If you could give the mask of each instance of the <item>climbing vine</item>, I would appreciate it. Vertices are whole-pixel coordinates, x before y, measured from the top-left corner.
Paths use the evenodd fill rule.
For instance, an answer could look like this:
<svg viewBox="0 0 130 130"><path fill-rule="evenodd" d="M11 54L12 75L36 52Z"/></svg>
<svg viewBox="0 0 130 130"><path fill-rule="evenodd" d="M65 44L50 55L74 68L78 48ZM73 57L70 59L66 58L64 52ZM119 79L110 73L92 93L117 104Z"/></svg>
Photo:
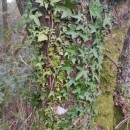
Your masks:
<svg viewBox="0 0 130 130"><path fill-rule="evenodd" d="M97 86L100 81L100 75L102 67L103 58L102 53L104 48L103 45L103 40L104 34L108 32L112 25L111 22L112 20L110 16L106 7L97 0L91 0L90 2L77 0L36 0L28 4L28 8L27 13L22 17L27 20L26 26L29 36L29 40L34 51L31 60L33 65L32 82L35 82L35 87L32 93L32 97L31 101L35 107L39 116L39 120L34 123L34 127L43 130L62 130L60 129L66 130L79 129L83 127L90 128L92 118L96 112L94 108L95 108L96 97L98 96L98 90ZM67 112L63 115L57 115L54 110L57 106L61 106L66 108ZM86 126L82 123L85 118L87 119Z"/></svg>

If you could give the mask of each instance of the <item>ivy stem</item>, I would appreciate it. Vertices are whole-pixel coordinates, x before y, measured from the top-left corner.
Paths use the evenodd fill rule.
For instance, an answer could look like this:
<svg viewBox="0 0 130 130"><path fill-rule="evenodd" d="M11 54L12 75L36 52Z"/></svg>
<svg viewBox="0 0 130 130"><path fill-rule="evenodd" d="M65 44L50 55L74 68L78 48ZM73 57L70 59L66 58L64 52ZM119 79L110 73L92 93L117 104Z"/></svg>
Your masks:
<svg viewBox="0 0 130 130"><path fill-rule="evenodd" d="M109 56L105 55L104 54L104 58L106 58L110 60L116 67L116 68L120 68L119 67Z"/></svg>

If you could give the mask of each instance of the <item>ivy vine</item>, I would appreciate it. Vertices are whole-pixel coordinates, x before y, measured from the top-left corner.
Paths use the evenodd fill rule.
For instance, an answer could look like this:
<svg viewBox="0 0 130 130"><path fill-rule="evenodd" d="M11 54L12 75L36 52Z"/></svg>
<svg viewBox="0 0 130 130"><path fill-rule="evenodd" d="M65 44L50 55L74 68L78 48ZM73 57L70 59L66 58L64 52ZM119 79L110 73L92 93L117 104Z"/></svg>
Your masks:
<svg viewBox="0 0 130 130"><path fill-rule="evenodd" d="M29 35L29 40L34 50L32 58L33 70L33 75L35 79L35 90L32 94L32 100L33 104L37 109L39 116L39 120L35 122L34 127L43 130L72 130L81 129L83 126L82 119L87 118L88 124L86 127L90 128L92 118L95 113L95 105L96 99L98 95L98 91L97 87L100 81L100 74L101 74L103 58L102 53L104 49L103 44L103 39L104 35L112 26L112 19L109 14L107 8L97 0L91 0L90 2L77 0L36 0L29 3L27 13L23 17L27 21L26 25ZM53 112L51 108L59 105L64 107L69 111L63 116L58 116Z"/></svg>

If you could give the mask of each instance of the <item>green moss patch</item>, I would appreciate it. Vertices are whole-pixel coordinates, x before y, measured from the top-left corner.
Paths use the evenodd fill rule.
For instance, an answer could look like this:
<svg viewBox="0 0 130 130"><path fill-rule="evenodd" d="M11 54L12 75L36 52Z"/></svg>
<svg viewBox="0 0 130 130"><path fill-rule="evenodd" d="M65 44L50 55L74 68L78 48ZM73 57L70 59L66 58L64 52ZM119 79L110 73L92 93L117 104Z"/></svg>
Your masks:
<svg viewBox="0 0 130 130"><path fill-rule="evenodd" d="M98 108L98 114L95 119L96 125L101 127L104 130L109 130L107 129L113 130L114 126L121 121L122 112L117 109L115 109L114 105L113 96L113 92L115 89L117 85L116 81L117 75L117 68L115 64L119 65L118 64L118 59L120 55L123 45L124 38L127 30L127 26L126 28L117 29L113 29L111 34L106 37L105 40L105 48L104 55L108 56L105 58L104 59L103 68L101 78L101 82L99 86L100 91L100 95L98 98L97 104Z"/></svg>

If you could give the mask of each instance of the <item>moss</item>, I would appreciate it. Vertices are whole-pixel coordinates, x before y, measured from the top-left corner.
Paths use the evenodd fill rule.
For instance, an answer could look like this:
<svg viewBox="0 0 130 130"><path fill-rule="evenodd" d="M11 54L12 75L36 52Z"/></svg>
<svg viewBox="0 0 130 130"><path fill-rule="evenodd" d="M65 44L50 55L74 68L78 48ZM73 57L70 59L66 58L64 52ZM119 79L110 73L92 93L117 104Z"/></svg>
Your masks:
<svg viewBox="0 0 130 130"><path fill-rule="evenodd" d="M117 85L116 81L117 75L117 67L114 65L117 64L118 64L118 60L123 46L123 41L127 30L127 26L126 28L117 29L113 29L111 34L106 37L105 40L105 48L104 54L108 57L104 59L103 68L101 78L101 82L99 86L101 94L100 95L98 98L97 102L98 108L98 114L95 119L96 125L101 127L104 130L109 130L107 129L113 130L113 129L122 119L121 120L122 115L121 111L117 109L115 109L114 105L113 96L113 92L115 89ZM124 128L120 129L123 130L123 129ZM115 62L115 64L114 63L112 62Z"/></svg>
<svg viewBox="0 0 130 130"><path fill-rule="evenodd" d="M122 119L123 115L121 109L119 107L115 106L114 109L114 115L116 115L114 119L114 126L115 126L120 123L123 119L123 117ZM124 130L124 129L126 125L127 124L125 124L121 126L119 130ZM117 115L118 115L118 116L117 117Z"/></svg>
<svg viewBox="0 0 130 130"><path fill-rule="evenodd" d="M113 96L110 94L103 94L99 97L98 101L100 101L99 106L98 104L99 109L99 113L96 119L96 123L101 127L105 129L103 130L108 130L108 128L111 130L113 129L113 118L114 114L113 107Z"/></svg>
<svg viewBox="0 0 130 130"><path fill-rule="evenodd" d="M113 71L117 71L115 70L113 70L112 67L113 66L112 63L108 62L110 61L105 60L103 66L103 71L101 77L100 89L102 93L110 93L115 89L116 81L115 82L116 77L116 73L114 72L113 74Z"/></svg>

